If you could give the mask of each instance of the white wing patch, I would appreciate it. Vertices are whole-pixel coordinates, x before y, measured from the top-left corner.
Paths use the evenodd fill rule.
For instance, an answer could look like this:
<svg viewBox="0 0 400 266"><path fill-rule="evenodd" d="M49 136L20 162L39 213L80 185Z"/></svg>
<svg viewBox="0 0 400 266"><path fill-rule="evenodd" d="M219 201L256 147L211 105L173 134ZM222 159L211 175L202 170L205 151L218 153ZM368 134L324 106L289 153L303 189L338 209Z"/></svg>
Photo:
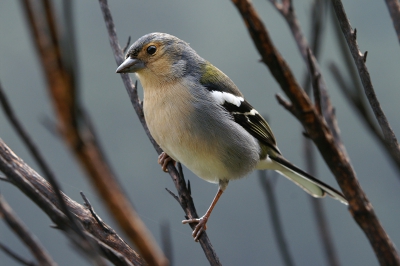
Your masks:
<svg viewBox="0 0 400 266"><path fill-rule="evenodd" d="M239 107L244 100L244 98L242 97L236 96L230 93L218 91L211 91L211 94L216 101L220 104L222 105L226 102L230 103L238 107Z"/></svg>
<svg viewBox="0 0 400 266"><path fill-rule="evenodd" d="M247 115L245 116L249 115L253 115L260 114L254 109L253 109L249 112L242 113L240 112L232 112L232 114L238 114Z"/></svg>

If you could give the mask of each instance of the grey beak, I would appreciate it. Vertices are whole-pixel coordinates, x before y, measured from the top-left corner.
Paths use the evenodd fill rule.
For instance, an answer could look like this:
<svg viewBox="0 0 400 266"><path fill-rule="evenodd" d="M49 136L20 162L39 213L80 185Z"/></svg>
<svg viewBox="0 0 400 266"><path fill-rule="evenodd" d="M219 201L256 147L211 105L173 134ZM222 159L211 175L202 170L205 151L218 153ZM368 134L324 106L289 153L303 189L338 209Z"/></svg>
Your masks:
<svg viewBox="0 0 400 266"><path fill-rule="evenodd" d="M137 59L128 58L117 68L116 73L133 73L143 68L144 68L144 64L141 60Z"/></svg>

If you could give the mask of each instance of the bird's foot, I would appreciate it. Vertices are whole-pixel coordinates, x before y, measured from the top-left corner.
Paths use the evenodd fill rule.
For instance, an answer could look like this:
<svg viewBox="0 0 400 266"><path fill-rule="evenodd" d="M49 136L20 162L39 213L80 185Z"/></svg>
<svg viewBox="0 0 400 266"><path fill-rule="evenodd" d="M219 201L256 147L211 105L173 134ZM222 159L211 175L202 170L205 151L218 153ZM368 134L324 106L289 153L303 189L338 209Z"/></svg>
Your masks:
<svg viewBox="0 0 400 266"><path fill-rule="evenodd" d="M192 237L193 236L195 241L198 242L201 234L203 232L207 229L207 225L206 224L208 220L208 217L204 215L203 217L199 218L194 218L182 221L183 224L193 223L197 223L196 227L195 228L192 233Z"/></svg>
<svg viewBox="0 0 400 266"><path fill-rule="evenodd" d="M176 163L169 155L164 152L163 152L159 155L158 159L158 163L162 166L161 167L164 172L168 172L167 166L170 161L172 161L176 166Z"/></svg>

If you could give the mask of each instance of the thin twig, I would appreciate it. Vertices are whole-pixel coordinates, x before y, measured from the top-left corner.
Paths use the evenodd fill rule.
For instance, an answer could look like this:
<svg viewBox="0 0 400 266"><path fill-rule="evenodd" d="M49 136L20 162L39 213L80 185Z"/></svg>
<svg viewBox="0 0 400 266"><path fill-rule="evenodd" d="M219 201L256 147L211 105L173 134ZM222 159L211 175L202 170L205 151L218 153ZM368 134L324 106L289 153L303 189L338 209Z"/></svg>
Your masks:
<svg viewBox="0 0 400 266"><path fill-rule="evenodd" d="M129 36L126 44L124 48L123 49L123 50L124 55L129 47L131 40L131 36ZM135 85L136 87L136 84Z"/></svg>
<svg viewBox="0 0 400 266"><path fill-rule="evenodd" d="M308 55L307 60L308 58L308 66L311 79L311 83L312 85L314 98L315 106L316 109L319 114L322 115L321 98L321 91L320 84L319 80L321 79L321 73L317 72L316 65L311 54L311 50L307 48Z"/></svg>
<svg viewBox="0 0 400 266"><path fill-rule="evenodd" d="M400 5L398 0L385 0L386 3L391 17L392 19L393 25L397 35L397 37L400 43Z"/></svg>
<svg viewBox="0 0 400 266"><path fill-rule="evenodd" d="M0 249L4 251L4 253L5 253L18 262L23 265L30 266L37 266L37 264L31 261L29 261L23 258L1 243L0 244Z"/></svg>
<svg viewBox="0 0 400 266"><path fill-rule="evenodd" d="M332 235L329 226L327 217L323 205L323 201L310 197L310 201L312 206L314 215L319 232L318 236L319 235L321 239L322 246L326 256L326 264L333 266L339 266L340 264L336 249L334 245ZM306 166L305 169L311 176L316 176L315 152L311 141L307 138L303 138L303 152Z"/></svg>
<svg viewBox="0 0 400 266"><path fill-rule="evenodd" d="M168 193L176 200L177 200L178 203L180 203L179 197L177 195L167 188L165 188Z"/></svg>
<svg viewBox="0 0 400 266"><path fill-rule="evenodd" d="M337 67L331 65L330 69L335 78L334 80L339 84L339 87L349 101L351 107L357 107L356 109L359 113L362 120L370 129L373 134L379 141L379 142L387 152L390 158L394 163L398 171L400 171L400 161L396 151L391 148L387 143L382 133L382 131L378 125L375 117L371 112L371 107L367 101L361 81L356 67L341 29L332 7L332 18L337 42L341 52L340 54L344 63L345 71L343 72L347 73L349 82L344 82L344 79Z"/></svg>
<svg viewBox="0 0 400 266"><path fill-rule="evenodd" d="M95 213L93 208L86 196L85 196L83 192L80 192L81 196L83 199L85 203L85 205L89 210L92 215L95 219L99 225L100 226L101 226L104 231L108 233L112 233L115 234L115 231L110 228L106 226L99 216Z"/></svg>
<svg viewBox="0 0 400 266"><path fill-rule="evenodd" d="M287 22L294 38L301 55L308 68L310 75L318 77L317 79L311 80L315 83L313 87L318 89L320 97L318 97L317 110L321 110L320 114L322 114L331 130L332 133L335 140L344 153L347 153L341 139L340 132L332 104L331 103L327 90L327 86L325 81L321 74L321 71L313 52L308 43L303 33L291 0L286 0L282 2L282 6L277 8L277 9L283 16ZM311 65L313 69L310 68Z"/></svg>
<svg viewBox="0 0 400 266"><path fill-rule="evenodd" d="M168 173L171 177L178 192L180 204L184 211L186 216L193 217L193 218L198 217L191 195L186 186L186 182L179 174L173 163L170 162L167 167ZM120 74L127 92L131 101L133 107L150 141L158 154L161 154L162 150L152 137L148 129L145 121L141 102L139 99L137 92L137 86L134 86L128 74ZM117 65L120 65L123 61L123 55L118 40L115 29L115 26L106 0L98 0L101 8L108 33L111 48ZM218 257L205 231L200 236L199 242L205 254L211 265L221 265ZM193 230L196 224L190 223L190 226Z"/></svg>
<svg viewBox="0 0 400 266"><path fill-rule="evenodd" d="M262 186L263 194L265 195L272 224L272 230L274 234L282 260L286 266L290 266L295 265L284 233L280 216L274 188L272 186L272 179L271 181L272 176L267 175L267 171L258 171L259 177L260 182Z"/></svg>
<svg viewBox="0 0 400 266"><path fill-rule="evenodd" d="M374 90L368 69L365 63L365 58L364 54L360 52L356 38L356 34L355 30L353 31L348 19L341 1L339 0L332 0L333 7L343 33L351 53L353 57L354 62L358 70L361 81L363 85L365 94L369 102L382 131L384 137L386 141L386 145L388 145L392 151L391 154L396 155L396 160L400 161L400 148L396 137L382 109Z"/></svg>
<svg viewBox="0 0 400 266"><path fill-rule="evenodd" d="M38 240L19 219L5 200L1 194L0 197L0 217L2 217L9 226L19 237L24 243L31 253L36 259L40 265L44 265L53 266L57 265L51 257L47 251L41 244Z"/></svg>

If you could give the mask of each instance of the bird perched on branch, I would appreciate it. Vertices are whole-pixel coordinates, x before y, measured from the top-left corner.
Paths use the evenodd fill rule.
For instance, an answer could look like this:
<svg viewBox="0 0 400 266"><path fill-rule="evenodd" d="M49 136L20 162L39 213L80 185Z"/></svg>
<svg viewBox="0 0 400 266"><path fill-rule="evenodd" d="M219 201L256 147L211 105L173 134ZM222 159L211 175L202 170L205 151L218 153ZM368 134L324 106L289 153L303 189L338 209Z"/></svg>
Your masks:
<svg viewBox="0 0 400 266"><path fill-rule="evenodd" d="M219 184L219 189L207 212L200 218L192 217L182 223L197 223L192 235L197 240L206 227L207 221L214 207L230 180L242 178L255 169L271 169L277 171L292 181L314 197L323 197L327 194L347 205L347 200L340 192L311 176L292 164L282 156L270 127L260 114L250 105L230 78L212 64L201 57L185 42L174 36L163 33L151 33L140 38L129 48L124 61L117 69L116 73L136 73L144 90L144 114L150 133L164 151L159 158L159 162L165 172L169 160L179 161L194 173L204 180Z"/></svg>

